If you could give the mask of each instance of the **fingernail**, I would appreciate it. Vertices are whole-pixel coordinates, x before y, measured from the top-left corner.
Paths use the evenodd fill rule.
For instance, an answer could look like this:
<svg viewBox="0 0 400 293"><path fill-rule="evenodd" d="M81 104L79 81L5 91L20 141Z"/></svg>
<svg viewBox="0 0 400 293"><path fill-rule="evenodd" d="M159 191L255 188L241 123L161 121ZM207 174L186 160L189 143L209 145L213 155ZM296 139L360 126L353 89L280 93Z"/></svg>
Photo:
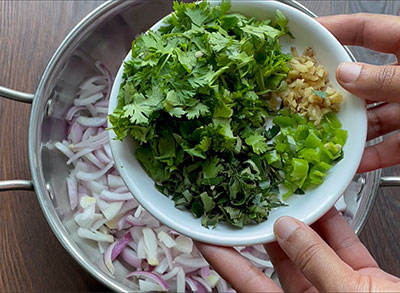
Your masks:
<svg viewBox="0 0 400 293"><path fill-rule="evenodd" d="M275 222L274 227L275 236L281 240L286 240L296 229L300 227L298 223L292 218L288 217L281 217Z"/></svg>
<svg viewBox="0 0 400 293"><path fill-rule="evenodd" d="M360 74L362 67L362 66L356 63L342 63L339 67L339 73L338 77L342 82L347 83L351 83L357 80Z"/></svg>

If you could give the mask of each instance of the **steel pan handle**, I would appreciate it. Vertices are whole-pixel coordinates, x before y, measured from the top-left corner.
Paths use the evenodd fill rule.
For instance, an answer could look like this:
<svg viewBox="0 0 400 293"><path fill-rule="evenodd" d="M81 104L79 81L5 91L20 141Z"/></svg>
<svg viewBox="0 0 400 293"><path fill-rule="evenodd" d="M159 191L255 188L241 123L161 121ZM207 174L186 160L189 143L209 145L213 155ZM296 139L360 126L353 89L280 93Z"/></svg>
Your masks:
<svg viewBox="0 0 400 293"><path fill-rule="evenodd" d="M400 186L400 176L385 176L387 177L382 177L380 178L380 182L379 186L382 187L393 187Z"/></svg>
<svg viewBox="0 0 400 293"><path fill-rule="evenodd" d="M0 86L0 96L13 100L26 103L32 103L34 98L34 94L26 93L14 90L4 87Z"/></svg>
<svg viewBox="0 0 400 293"><path fill-rule="evenodd" d="M0 192L2 191L19 190L31 190L33 191L34 189L32 181L28 180L3 180L5 181L0 181ZM28 103L32 103L34 98L34 94L25 93L0 86L0 96L2 96L9 99L20 102Z"/></svg>
<svg viewBox="0 0 400 293"><path fill-rule="evenodd" d="M1 191L20 190L28 190L33 191L34 189L34 187L32 181L28 180L3 180L5 181L0 181L0 193Z"/></svg>

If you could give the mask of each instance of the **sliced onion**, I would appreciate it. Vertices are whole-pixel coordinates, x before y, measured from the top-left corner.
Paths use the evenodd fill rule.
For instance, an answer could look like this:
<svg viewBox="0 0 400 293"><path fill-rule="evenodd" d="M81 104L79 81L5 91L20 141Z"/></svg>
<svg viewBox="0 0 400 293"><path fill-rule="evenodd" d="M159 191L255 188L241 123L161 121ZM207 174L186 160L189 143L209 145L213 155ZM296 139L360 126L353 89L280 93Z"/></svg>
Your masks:
<svg viewBox="0 0 400 293"><path fill-rule="evenodd" d="M228 287L227 282L223 279L221 277L216 285L216 289L217 287L218 292L226 292L228 291Z"/></svg>
<svg viewBox="0 0 400 293"><path fill-rule="evenodd" d="M134 198L131 193L120 193L112 192L107 190L103 190L100 194L99 197L104 200L112 202L117 201L123 201L130 200L134 199Z"/></svg>
<svg viewBox="0 0 400 293"><path fill-rule="evenodd" d="M113 160L113 158L110 146L109 144L106 144L103 146L106 153L108 157L112 160Z"/></svg>
<svg viewBox="0 0 400 293"><path fill-rule="evenodd" d="M135 199L134 199L124 202L120 211L120 214L124 214L129 211L133 210L133 209L138 207L139 204L138 203Z"/></svg>
<svg viewBox="0 0 400 293"><path fill-rule="evenodd" d="M91 117L80 116L77 120L82 126L93 127L99 127L103 125L107 122L107 117Z"/></svg>
<svg viewBox="0 0 400 293"><path fill-rule="evenodd" d="M106 132L103 132L103 133L93 136L92 136L73 146L75 149L84 148L90 148L94 149L95 147L99 145L103 146L104 144L108 143L108 137Z"/></svg>
<svg viewBox="0 0 400 293"><path fill-rule="evenodd" d="M77 106L84 106L95 103L96 102L102 98L103 98L103 94L100 92L98 92L94 94L87 93L85 93L90 95L88 96L83 97L74 100L74 104ZM96 86L99 87L105 87L103 86ZM95 89L96 87L92 88Z"/></svg>
<svg viewBox="0 0 400 293"><path fill-rule="evenodd" d="M164 231L160 231L157 235L157 236L159 240L160 241L165 244L166 247L171 248L177 245L176 241Z"/></svg>
<svg viewBox="0 0 400 293"><path fill-rule="evenodd" d="M120 231L125 228L126 224L125 226L126 219L128 215L124 215L117 223L117 227L118 231Z"/></svg>
<svg viewBox="0 0 400 293"><path fill-rule="evenodd" d="M79 170L76 174L76 178L77 178L84 181L90 181L98 179L105 174L113 167L113 163L109 163L105 168L96 172L89 173L87 172L81 171Z"/></svg>
<svg viewBox="0 0 400 293"><path fill-rule="evenodd" d="M111 256L111 260L114 261L126 246L129 241L131 241L131 236L129 232L127 232L122 238L116 241L117 244L116 245L113 250Z"/></svg>
<svg viewBox="0 0 400 293"><path fill-rule="evenodd" d="M70 158L75 155L74 154L72 150L67 146L64 144L67 144L67 142L64 143L58 142L56 144L55 142L55 147L65 155L69 158Z"/></svg>
<svg viewBox="0 0 400 293"><path fill-rule="evenodd" d="M122 250L121 255L122 259L124 259L127 263L136 268L141 268L141 265L142 261L137 255L131 248L126 247Z"/></svg>
<svg viewBox="0 0 400 293"><path fill-rule="evenodd" d="M96 149L94 153L97 158L103 163L107 164L111 162L111 161L107 156L102 149L98 148L100 149Z"/></svg>
<svg viewBox="0 0 400 293"><path fill-rule="evenodd" d="M182 235L180 235L175 239L176 245L176 249L184 253L189 254L192 252L193 247L193 243L192 239Z"/></svg>
<svg viewBox="0 0 400 293"><path fill-rule="evenodd" d="M159 245L164 253L166 257L168 264L169 268L172 269L174 268L172 258L171 249L167 248L163 243L159 243Z"/></svg>
<svg viewBox="0 0 400 293"><path fill-rule="evenodd" d="M185 292L185 274L182 268L179 268L179 270L177 274L177 292Z"/></svg>
<svg viewBox="0 0 400 293"><path fill-rule="evenodd" d="M151 281L147 281L139 279L139 288L141 292L153 292L166 291L160 285L155 283Z"/></svg>
<svg viewBox="0 0 400 293"><path fill-rule="evenodd" d="M170 279L176 275L177 275L179 271L182 268L175 267L177 268L172 269L171 271L167 273L162 275L161 277L166 281Z"/></svg>
<svg viewBox="0 0 400 293"><path fill-rule="evenodd" d="M119 193L125 193L129 192L129 189L124 185L125 186L121 186L115 189L114 192Z"/></svg>
<svg viewBox="0 0 400 293"><path fill-rule="evenodd" d="M84 128L76 121L74 121L71 125L68 136L68 140L73 144L75 144L81 141L82 139Z"/></svg>
<svg viewBox="0 0 400 293"><path fill-rule="evenodd" d="M101 83L99 84L93 84L89 87L86 89L80 89L76 94L78 100L86 98L94 94L99 93L100 93L106 90L107 86L107 84L105 83Z"/></svg>
<svg viewBox="0 0 400 293"><path fill-rule="evenodd" d="M83 81L79 87L81 89L85 90L89 88L94 87L96 83L104 81L105 79L104 75L98 75L85 80L86 81Z"/></svg>
<svg viewBox="0 0 400 293"><path fill-rule="evenodd" d="M209 284L211 288L214 288L221 278L215 271L211 270L209 276L202 278Z"/></svg>
<svg viewBox="0 0 400 293"><path fill-rule="evenodd" d="M199 289L198 292L204 292L204 291L208 292L212 292L212 288L209 285L203 278L195 276L192 276L192 278L196 281L201 284L201 286L197 285L198 289Z"/></svg>
<svg viewBox="0 0 400 293"><path fill-rule="evenodd" d="M81 157L87 154L92 152L94 150L89 148L85 148L80 151L76 153L71 157L69 159L67 162L67 166L68 165L74 162Z"/></svg>
<svg viewBox="0 0 400 293"><path fill-rule="evenodd" d="M248 246L240 250L241 253L248 252L252 253L251 252L255 249L251 246Z"/></svg>
<svg viewBox="0 0 400 293"><path fill-rule="evenodd" d="M84 238L102 242L106 242L110 243L114 242L114 237L111 235L105 234L100 232L87 229L81 227L79 228L78 229L78 236L81 236L79 237Z"/></svg>
<svg viewBox="0 0 400 293"><path fill-rule="evenodd" d="M106 219L110 221L111 220L115 217L116 217L120 210L122 206L122 202L114 202L114 203L107 204L109 205L104 209L102 209L102 212Z"/></svg>
<svg viewBox="0 0 400 293"><path fill-rule="evenodd" d="M82 141L74 146L75 149L78 149L81 144L89 140L90 139L94 140L95 138L96 137L92 137L97 133L97 128L93 127L88 127L84 132L82 137ZM83 147L88 148L92 148L91 145L86 145Z"/></svg>
<svg viewBox="0 0 400 293"><path fill-rule="evenodd" d="M198 292L199 288L198 290L197 281L196 283L193 279L189 278L186 278L185 282L187 283L192 293L193 292Z"/></svg>
<svg viewBox="0 0 400 293"><path fill-rule="evenodd" d="M107 243L101 242L97 242L98 246L99 253L102 255L104 254L106 249L107 249L108 245L106 248Z"/></svg>
<svg viewBox="0 0 400 293"><path fill-rule="evenodd" d="M76 93L77 95L77 99L75 100L79 100L84 99L95 94L103 92L105 90L107 90L107 84L102 84L102 83L98 85L94 84L91 86L85 89L81 89Z"/></svg>
<svg viewBox="0 0 400 293"><path fill-rule="evenodd" d="M116 242L111 243L106 250L104 254L104 261L107 268L110 272L113 276L115 272L115 268L112 261L112 253L115 247L118 243L118 241L114 241Z"/></svg>
<svg viewBox="0 0 400 293"><path fill-rule="evenodd" d="M102 217L102 218L94 222L93 223L91 227L92 228L90 229L97 230L107 222L107 219L106 219Z"/></svg>
<svg viewBox="0 0 400 293"><path fill-rule="evenodd" d="M113 188L124 187L125 187L125 185L121 177L119 176L111 175L111 174L107 176L108 181L108 185Z"/></svg>
<svg viewBox="0 0 400 293"><path fill-rule="evenodd" d="M75 222L81 227L86 228L91 228L92 224L97 221L103 218L102 217L100 214L98 214L94 213L94 209L90 208L88 208L81 213L77 213L74 217Z"/></svg>
<svg viewBox="0 0 400 293"><path fill-rule="evenodd" d="M91 114L92 117L97 117L97 114L95 106L92 104L87 104L86 107L87 111Z"/></svg>
<svg viewBox="0 0 400 293"><path fill-rule="evenodd" d="M201 269L200 268L208 265L208 263L202 258L185 257L184 255L178 255L174 260L175 263L178 263L188 267Z"/></svg>
<svg viewBox="0 0 400 293"><path fill-rule="evenodd" d="M128 278L134 276L139 277L143 277L148 278L154 281L159 285L161 286L163 290L167 291L168 290L168 286L166 282L159 276L153 273L142 271L134 271L136 272L132 272L126 276Z"/></svg>
<svg viewBox="0 0 400 293"><path fill-rule="evenodd" d="M104 168L105 167L105 163L104 165L92 152L89 153L84 155L84 159L85 158L92 163L97 167L100 169Z"/></svg>
<svg viewBox="0 0 400 293"><path fill-rule="evenodd" d="M69 199L71 210L74 210L77 206L78 201L77 182L75 176L73 176L69 175L66 179L69 198Z"/></svg>
<svg viewBox="0 0 400 293"><path fill-rule="evenodd" d="M137 253L138 257L142 259L146 259L146 252L145 247L144 238L145 237L141 236L138 242ZM133 234L132 237L133 239Z"/></svg>
<svg viewBox="0 0 400 293"><path fill-rule="evenodd" d="M157 257L157 251L158 245L155 234L153 230L149 228L144 228L143 230L143 234L146 254L146 258L149 264L155 266L159 265L159 261Z"/></svg>
<svg viewBox="0 0 400 293"><path fill-rule="evenodd" d="M154 219L150 217L142 218L139 219L129 215L125 221L133 226L141 226L154 227L158 227L159 225L159 223Z"/></svg>
<svg viewBox="0 0 400 293"><path fill-rule="evenodd" d="M169 266L168 265L168 261L167 257L164 257L160 262L158 266L154 268L154 272L159 274L161 275L165 273ZM166 279L162 276L164 280Z"/></svg>
<svg viewBox="0 0 400 293"><path fill-rule="evenodd" d="M204 279L210 276L210 270L209 266L205 266L201 268L201 275Z"/></svg>
<svg viewBox="0 0 400 293"><path fill-rule="evenodd" d="M67 113L65 117L66 120L68 121L72 121L76 113L78 113L80 111L85 109L85 107L81 106L74 106L70 108Z"/></svg>
<svg viewBox="0 0 400 293"><path fill-rule="evenodd" d="M109 108L105 107L98 106L96 104L95 108L97 113L100 114L108 114L108 109Z"/></svg>

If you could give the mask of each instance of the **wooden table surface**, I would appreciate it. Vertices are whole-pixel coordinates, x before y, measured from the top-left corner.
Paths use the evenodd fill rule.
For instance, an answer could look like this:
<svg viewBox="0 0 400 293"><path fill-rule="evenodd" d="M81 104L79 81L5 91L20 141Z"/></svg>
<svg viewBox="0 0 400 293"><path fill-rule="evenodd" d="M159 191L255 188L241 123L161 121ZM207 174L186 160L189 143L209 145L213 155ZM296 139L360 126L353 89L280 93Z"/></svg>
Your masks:
<svg viewBox="0 0 400 293"><path fill-rule="evenodd" d="M14 191L0 193L0 291L103 291L107 290L76 263L60 244L51 231L41 211L34 192L24 191ZM34 92L40 80L42 72L56 49L71 29L89 12L104 1L14 1L0 0L0 85L28 92ZM396 188L381 188L368 221L360 236L361 240L367 246L382 268L391 273L400 276L400 190ZM18 103L0 98L0 141L1 145L0 160L0 180L11 179L30 179L27 145L30 105ZM400 1L300 1L319 15L364 11L382 13L398 14ZM383 171L385 175L400 175L400 167L394 167Z"/></svg>

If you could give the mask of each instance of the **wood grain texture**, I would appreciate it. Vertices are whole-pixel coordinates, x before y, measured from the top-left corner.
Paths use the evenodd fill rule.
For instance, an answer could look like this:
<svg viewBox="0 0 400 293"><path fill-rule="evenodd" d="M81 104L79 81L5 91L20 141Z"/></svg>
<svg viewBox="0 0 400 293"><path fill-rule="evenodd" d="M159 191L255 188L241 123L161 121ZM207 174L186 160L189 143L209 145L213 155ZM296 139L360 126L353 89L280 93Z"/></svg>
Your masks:
<svg viewBox="0 0 400 293"><path fill-rule="evenodd" d="M81 268L63 248L53 234L46 221L39 206L34 192L7 192L0 194L0 291L8 292L15 291L105 291L106 289ZM0 74L0 85L24 91L34 92L40 80L42 73L52 55L67 34L86 14L99 5L103 1L0 1ZM0 133L1 141L0 164L0 179L30 179L27 143L30 106L0 98Z"/></svg>
<svg viewBox="0 0 400 293"><path fill-rule="evenodd" d="M46 222L33 192L14 192L0 193L0 291L103 291L107 290L80 267L68 254L55 237ZM44 69L55 50L71 29L90 11L102 3L101 1L0 1L0 85L34 93ZM367 224L361 234L361 238L383 268L393 274L400 275L400 203L399 188L386 188L380 190L377 200ZM6 100L0 98L0 134L1 140L0 165L0 180L9 179L30 179L27 144L30 106ZM375 12L398 14L399 1L373 1L374 5L370 5L370 1L326 1L300 1L321 16L335 13L349 13L355 10L379 9ZM400 166L385 170L385 175L400 175Z"/></svg>

